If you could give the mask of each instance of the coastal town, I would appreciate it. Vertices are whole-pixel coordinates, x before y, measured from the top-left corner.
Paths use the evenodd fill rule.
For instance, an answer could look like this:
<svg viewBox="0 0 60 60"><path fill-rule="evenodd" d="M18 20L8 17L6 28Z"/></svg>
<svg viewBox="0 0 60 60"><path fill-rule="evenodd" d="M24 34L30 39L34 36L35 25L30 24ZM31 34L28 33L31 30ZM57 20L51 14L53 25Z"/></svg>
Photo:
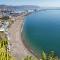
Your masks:
<svg viewBox="0 0 60 60"><path fill-rule="evenodd" d="M8 44L7 49L9 53L10 51L10 53L14 58L15 56L15 60L23 59L22 58L27 56L28 55L34 56L33 55L31 52L33 51L29 52L28 50L25 46L22 40L23 40L21 36L22 30L23 30L23 26L24 22L23 23L25 16L29 15L35 11L36 11L36 9L34 10L28 10L20 11L19 13L13 10L10 11L9 9L0 9L0 33L1 31L0 35L3 36L5 35L7 38ZM3 44L4 46L4 42L3 40ZM3 39L3 38L2 37L2 39ZM1 53L0 52L0 54L1 54Z"/></svg>
<svg viewBox="0 0 60 60"><path fill-rule="evenodd" d="M36 43L35 40L34 41L35 43L34 44L37 43L40 43L36 45L39 45L38 47L40 49L40 44L41 42L37 42L37 40L39 40L38 38L39 38L39 34L41 36L39 32L37 35L35 35L37 33L37 31L40 31L40 30L36 30L36 32L34 30L37 29L37 28L34 29L34 26L33 25L35 24L35 27L41 28L37 26L42 26L40 25L41 23L40 23L42 21L43 23L42 23L45 29L44 23L45 23L45 19L44 18L47 18L48 19L48 16L50 17L51 16L52 17L52 15L54 15L54 13L56 13L57 12L57 15L55 14L56 16L58 16L57 19L58 19L59 16L59 13L57 11L59 11L60 10L60 8L58 7L56 8L56 7L52 8L51 7L48 8L48 7L44 8L43 7L42 8L37 6L29 6L29 5L26 5L26 6L8 6L8 5L0 5L0 60L60 60L60 58L57 55L56 56L54 51L51 51L46 54L46 52L44 50L41 52L40 53L38 52L39 54L37 54L37 52L35 53L35 51L32 49L32 47L28 46L28 44L25 43L25 40L24 40L25 38L23 37L23 31L24 29L23 28L24 28L25 17L28 17L28 16L30 17L28 20L30 19L31 21L34 20L35 22L32 23L32 25L31 22L26 25L29 25L29 28L28 29L29 32L34 33L30 31L34 31L35 34L31 35L32 37L35 36L34 38L35 39L36 36L38 36L38 38L36 40ZM43 14L44 12L47 13L47 14L45 14L46 15L46 17L44 15L39 15L38 13L36 16L34 15L34 19L33 19L33 17L31 17L29 15L35 14L35 13L40 12ZM51 14L51 11L53 12L53 11L56 11L56 12L53 13L52 15L50 15ZM39 23L37 23L38 25L36 26L37 19ZM29 24L31 24L31 27L33 26L33 28L30 28L30 25ZM42 20L40 21L39 19L41 19L42 18ZM45 43L45 41L42 42L43 45L43 42ZM50 14L48 12L50 11ZM54 25L51 25L51 27ZM35 49L37 51L38 49ZM47 24L48 22L46 22ZM48 26L50 26L49 24ZM42 29L41 31L43 31ZM46 25L47 28L47 25ZM49 28L47 29L48 30ZM46 33L47 31L45 32ZM49 47L50 47L50 44ZM35 18L36 17L36 19ZM43 17L45 17L43 18ZM30 30L30 29L32 29ZM55 44L55 45L57 45ZM37 46L35 45L35 46ZM55 47L55 46L53 45ZM39 55L39 54L41 54ZM17 8L18 7L18 8ZM50 11L51 10L51 11ZM57 10L57 11L56 11ZM49 15L48 14L49 14ZM54 17L54 16L53 16ZM37 17L38 17L38 18ZM53 19L52 19L53 20ZM35 21L36 20L36 21ZM44 21L43 20L44 20ZM50 20L51 21L51 20ZM50 23L49 23L50 24ZM52 29L51 29L52 30ZM49 30L50 31L50 30ZM60 31L60 30L59 30ZM43 35L43 34L42 34ZM45 34L46 35L46 34ZM42 37L43 38L43 37ZM26 39L27 40L27 39ZM45 40L45 39L44 39ZM50 43L50 42L49 42ZM41 55L41 56L40 56ZM33 58L32 58L33 57Z"/></svg>
<svg viewBox="0 0 60 60"><path fill-rule="evenodd" d="M0 60L60 60L60 0L0 0Z"/></svg>
<svg viewBox="0 0 60 60"><path fill-rule="evenodd" d="M3 52L5 54L7 53L8 54L7 57L11 58L11 60L24 60L24 58L22 58L27 56L33 56L34 59L35 57L40 58L38 56L34 54L34 52L32 51L33 50L26 46L26 44L24 43L24 39L22 35L22 32L23 32L24 21L26 16L30 15L31 14L36 12L39 12L39 11L46 11L46 10L49 10L49 8L48 9L40 9L39 7L38 9L25 9L25 10L19 10L19 11L17 11L13 9L5 9L5 8L0 8L0 50L1 52L0 53L1 56L3 56L3 54L1 54ZM0 58L0 59L5 59L5 60L8 60L9 59L4 57L4 58ZM11 57L9 57L10 55ZM5 50L5 49L7 49ZM5 51L5 52L4 51ZM44 53L44 52L43 52ZM12 57L13 57L13 58Z"/></svg>
<svg viewBox="0 0 60 60"><path fill-rule="evenodd" d="M14 11L16 10L11 10L11 11L8 9L0 9L0 31L7 31L9 26L15 21L16 21L18 16L26 16L34 12L36 10L25 10L18 12Z"/></svg>

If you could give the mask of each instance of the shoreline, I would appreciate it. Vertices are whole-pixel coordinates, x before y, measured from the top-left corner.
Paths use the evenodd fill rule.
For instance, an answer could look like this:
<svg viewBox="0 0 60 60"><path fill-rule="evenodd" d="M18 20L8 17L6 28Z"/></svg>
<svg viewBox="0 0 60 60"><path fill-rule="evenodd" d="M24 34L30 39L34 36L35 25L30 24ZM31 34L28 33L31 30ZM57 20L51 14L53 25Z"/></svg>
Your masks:
<svg viewBox="0 0 60 60"><path fill-rule="evenodd" d="M23 33L21 33L22 41L24 45L31 54L32 52L33 56L34 56L38 59L40 59L40 56L38 56L35 54L30 46L28 46L27 41L26 43L23 37Z"/></svg>
<svg viewBox="0 0 60 60"><path fill-rule="evenodd" d="M40 58L33 52L32 48L28 46L27 42L25 42L25 38L23 36L23 32L24 20L23 21L23 22L21 26L21 40L23 43L23 44L28 51L35 57L38 59Z"/></svg>
<svg viewBox="0 0 60 60"><path fill-rule="evenodd" d="M23 23L24 19L24 16L20 16L16 18L18 19L13 23L15 24L12 24L10 28L9 27L8 32L10 39L9 44L10 42L10 49L11 53L15 58L16 56L16 60L23 59L21 58L28 56L26 55L30 56L34 56L33 57L35 56L30 52L30 48L29 50L28 47L25 46L21 36L21 30L22 26L21 26L24 22Z"/></svg>

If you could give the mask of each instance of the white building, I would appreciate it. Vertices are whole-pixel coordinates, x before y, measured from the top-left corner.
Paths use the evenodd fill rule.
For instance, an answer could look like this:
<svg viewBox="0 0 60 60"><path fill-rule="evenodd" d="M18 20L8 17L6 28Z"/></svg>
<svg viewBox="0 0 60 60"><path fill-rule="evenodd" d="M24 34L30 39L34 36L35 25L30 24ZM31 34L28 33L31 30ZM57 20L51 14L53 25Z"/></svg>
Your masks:
<svg viewBox="0 0 60 60"><path fill-rule="evenodd" d="M0 28L0 31L5 31L5 29L4 28Z"/></svg>
<svg viewBox="0 0 60 60"><path fill-rule="evenodd" d="M28 12L34 12L34 10L28 10Z"/></svg>

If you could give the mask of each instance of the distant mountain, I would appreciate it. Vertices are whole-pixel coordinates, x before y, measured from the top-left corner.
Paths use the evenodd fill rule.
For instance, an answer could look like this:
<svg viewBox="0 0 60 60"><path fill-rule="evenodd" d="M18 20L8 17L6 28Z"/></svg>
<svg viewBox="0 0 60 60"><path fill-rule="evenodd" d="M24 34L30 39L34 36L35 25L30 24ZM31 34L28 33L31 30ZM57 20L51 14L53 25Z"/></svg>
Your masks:
<svg viewBox="0 0 60 60"><path fill-rule="evenodd" d="M27 9L34 9L41 8L39 6L29 5L25 5L21 6L15 6L15 8Z"/></svg>
<svg viewBox="0 0 60 60"><path fill-rule="evenodd" d="M0 9L4 9L15 10L23 10L30 9L34 9L41 8L39 6L29 5L17 6L12 6L4 5L0 5Z"/></svg>

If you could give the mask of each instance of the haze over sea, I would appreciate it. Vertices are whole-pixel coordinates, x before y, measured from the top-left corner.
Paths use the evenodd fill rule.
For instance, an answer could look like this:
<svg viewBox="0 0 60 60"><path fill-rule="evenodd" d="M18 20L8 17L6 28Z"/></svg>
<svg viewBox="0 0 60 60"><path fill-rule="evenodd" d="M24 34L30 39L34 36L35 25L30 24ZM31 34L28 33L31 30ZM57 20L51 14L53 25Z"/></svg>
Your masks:
<svg viewBox="0 0 60 60"><path fill-rule="evenodd" d="M56 55L57 53L59 57L60 55L60 10L45 10L47 11L42 11L35 13L32 14L26 17L24 21L24 30L23 28L24 33L25 41L29 47L31 47L33 51L37 54L40 54L42 51L43 50L47 52L51 51L55 51L56 53Z"/></svg>

